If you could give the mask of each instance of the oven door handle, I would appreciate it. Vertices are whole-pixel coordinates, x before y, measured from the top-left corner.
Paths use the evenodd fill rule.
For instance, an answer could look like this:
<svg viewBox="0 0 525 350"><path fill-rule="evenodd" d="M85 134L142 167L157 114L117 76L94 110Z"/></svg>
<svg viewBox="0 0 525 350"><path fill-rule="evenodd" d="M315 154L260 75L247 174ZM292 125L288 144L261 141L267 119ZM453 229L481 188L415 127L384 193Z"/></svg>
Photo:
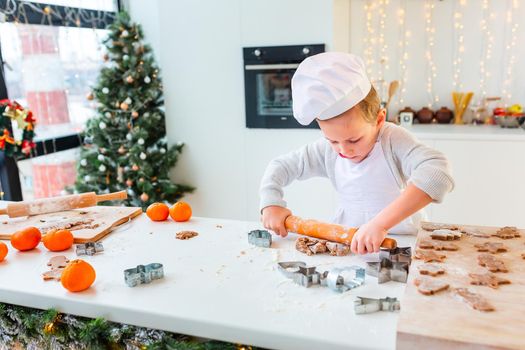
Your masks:
<svg viewBox="0 0 525 350"><path fill-rule="evenodd" d="M295 69L300 65L297 63L294 63L290 64L265 64L249 65L245 65L245 70L266 70L287 69Z"/></svg>

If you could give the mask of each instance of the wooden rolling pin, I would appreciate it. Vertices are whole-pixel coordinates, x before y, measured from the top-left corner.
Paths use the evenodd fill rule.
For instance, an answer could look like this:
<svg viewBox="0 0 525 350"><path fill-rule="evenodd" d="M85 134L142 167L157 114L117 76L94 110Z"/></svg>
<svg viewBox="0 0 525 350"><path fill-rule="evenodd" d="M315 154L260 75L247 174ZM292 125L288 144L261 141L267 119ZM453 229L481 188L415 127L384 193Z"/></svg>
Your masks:
<svg viewBox="0 0 525 350"><path fill-rule="evenodd" d="M94 192L85 193L51 198L45 198L32 201L9 203L5 209L0 209L0 215L7 215L12 218L17 217L29 216L56 212L65 211L77 208L82 208L96 206L98 202L112 200L120 200L127 199L127 194L125 190L113 193L98 195Z"/></svg>
<svg viewBox="0 0 525 350"><path fill-rule="evenodd" d="M288 231L311 237L350 245L353 237L358 229L356 228L349 228L339 225L326 223L314 220L305 219L295 216L288 216L285 221L285 226ZM397 241L390 238L385 238L381 244L382 248L392 249L397 247Z"/></svg>

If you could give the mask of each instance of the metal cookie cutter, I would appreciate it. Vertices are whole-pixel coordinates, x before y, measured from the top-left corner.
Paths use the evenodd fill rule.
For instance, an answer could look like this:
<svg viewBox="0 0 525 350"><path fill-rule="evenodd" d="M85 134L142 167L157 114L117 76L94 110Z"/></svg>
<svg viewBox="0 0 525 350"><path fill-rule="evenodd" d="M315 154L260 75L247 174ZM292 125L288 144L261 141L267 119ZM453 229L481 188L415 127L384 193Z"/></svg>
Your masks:
<svg viewBox="0 0 525 350"><path fill-rule="evenodd" d="M312 266L308 267L305 262L297 261L293 261L291 262L279 262L278 265L279 270L288 278L292 279L296 283L307 288L315 284L321 284L322 275L316 271L316 267Z"/></svg>
<svg viewBox="0 0 525 350"><path fill-rule="evenodd" d="M271 235L268 231L264 230L253 230L248 233L248 242L253 245L254 245L261 247L268 248L271 246L272 238L271 240Z"/></svg>
<svg viewBox="0 0 525 350"><path fill-rule="evenodd" d="M387 298L378 299L361 297L357 297L357 298L354 302L354 308L355 314L360 314L373 313L379 311L388 311L392 312L395 311L400 310L400 301L395 298L385 297Z"/></svg>
<svg viewBox="0 0 525 350"><path fill-rule="evenodd" d="M378 283L384 283L390 281L394 281L406 283L408 275L408 268L409 264L405 262L393 262L388 259L383 259L379 262L367 262L366 273L370 275L378 278Z"/></svg>
<svg viewBox="0 0 525 350"><path fill-rule="evenodd" d="M76 247L76 253L78 256L83 255L87 255L91 256L97 253L104 251L104 247L103 247L102 243L96 242L86 242L88 243L81 244L77 244Z"/></svg>
<svg viewBox="0 0 525 350"><path fill-rule="evenodd" d="M338 292L344 292L362 285L365 280L365 269L358 266L350 266L352 267L338 268L334 268L325 272L324 274L323 283L327 285L331 289Z"/></svg>
<svg viewBox="0 0 525 350"><path fill-rule="evenodd" d="M411 262L411 247L396 247L398 248L388 249L381 249L379 255L380 260L384 259L388 259L393 262L406 262L410 264Z"/></svg>
<svg viewBox="0 0 525 350"><path fill-rule="evenodd" d="M130 287L134 287L140 284L144 284L149 283L153 280L163 278L164 276L163 265L159 263L152 263L147 265L138 265L136 268L132 268L124 270L124 275L126 284Z"/></svg>

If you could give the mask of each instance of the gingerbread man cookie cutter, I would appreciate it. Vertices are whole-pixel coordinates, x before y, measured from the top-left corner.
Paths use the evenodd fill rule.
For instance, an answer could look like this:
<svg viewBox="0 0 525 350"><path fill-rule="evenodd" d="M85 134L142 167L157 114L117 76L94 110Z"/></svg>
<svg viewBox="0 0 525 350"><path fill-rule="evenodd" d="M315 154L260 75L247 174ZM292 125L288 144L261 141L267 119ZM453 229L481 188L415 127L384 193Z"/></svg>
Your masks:
<svg viewBox="0 0 525 350"><path fill-rule="evenodd" d="M400 310L400 301L395 298L387 297L378 299L362 297L358 297L354 302L354 310L355 314L363 314L372 313L380 311L387 311L392 312Z"/></svg>
<svg viewBox="0 0 525 350"><path fill-rule="evenodd" d="M302 286L307 288L315 284L320 284L321 280L321 274L316 271L316 267L312 266L307 266L305 262L299 261L293 261L289 262L278 262L278 268L287 278L291 279L296 283Z"/></svg>
<svg viewBox="0 0 525 350"><path fill-rule="evenodd" d="M163 265L159 263L153 263L146 265L138 265L136 268L132 268L124 270L124 275L126 284L130 287L134 287L140 284L147 284L154 280L163 278L164 276Z"/></svg>
<svg viewBox="0 0 525 350"><path fill-rule="evenodd" d="M272 241L271 234L266 230L253 230L248 233L248 242L253 245L266 248L270 248Z"/></svg>
<svg viewBox="0 0 525 350"><path fill-rule="evenodd" d="M102 243L98 242L87 242L83 244L77 244L76 247L76 252L77 256L86 255L92 256L100 252L104 251L104 248Z"/></svg>
<svg viewBox="0 0 525 350"><path fill-rule="evenodd" d="M405 262L392 262L391 260L383 258L380 262L367 262L367 266L366 271L367 274L378 278L378 284L384 283L390 281L395 281L399 282L406 283L408 277L409 267L409 263Z"/></svg>

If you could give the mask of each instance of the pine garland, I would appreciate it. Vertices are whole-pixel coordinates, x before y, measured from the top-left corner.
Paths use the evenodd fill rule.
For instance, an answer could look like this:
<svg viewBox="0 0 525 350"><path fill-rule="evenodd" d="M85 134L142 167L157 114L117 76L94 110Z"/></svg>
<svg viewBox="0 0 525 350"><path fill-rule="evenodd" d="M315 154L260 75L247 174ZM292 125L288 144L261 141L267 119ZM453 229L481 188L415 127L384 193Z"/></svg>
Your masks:
<svg viewBox="0 0 525 350"><path fill-rule="evenodd" d="M0 303L0 350L17 348L32 350L42 349L63 350L70 349L77 350L86 349L93 350L104 349L125 350L144 349L161 350L166 349L189 350L225 350L256 349L251 347L216 341L198 341L188 336L163 331L117 323L108 321L102 318L93 319L59 313L56 309L42 310L3 303Z"/></svg>

